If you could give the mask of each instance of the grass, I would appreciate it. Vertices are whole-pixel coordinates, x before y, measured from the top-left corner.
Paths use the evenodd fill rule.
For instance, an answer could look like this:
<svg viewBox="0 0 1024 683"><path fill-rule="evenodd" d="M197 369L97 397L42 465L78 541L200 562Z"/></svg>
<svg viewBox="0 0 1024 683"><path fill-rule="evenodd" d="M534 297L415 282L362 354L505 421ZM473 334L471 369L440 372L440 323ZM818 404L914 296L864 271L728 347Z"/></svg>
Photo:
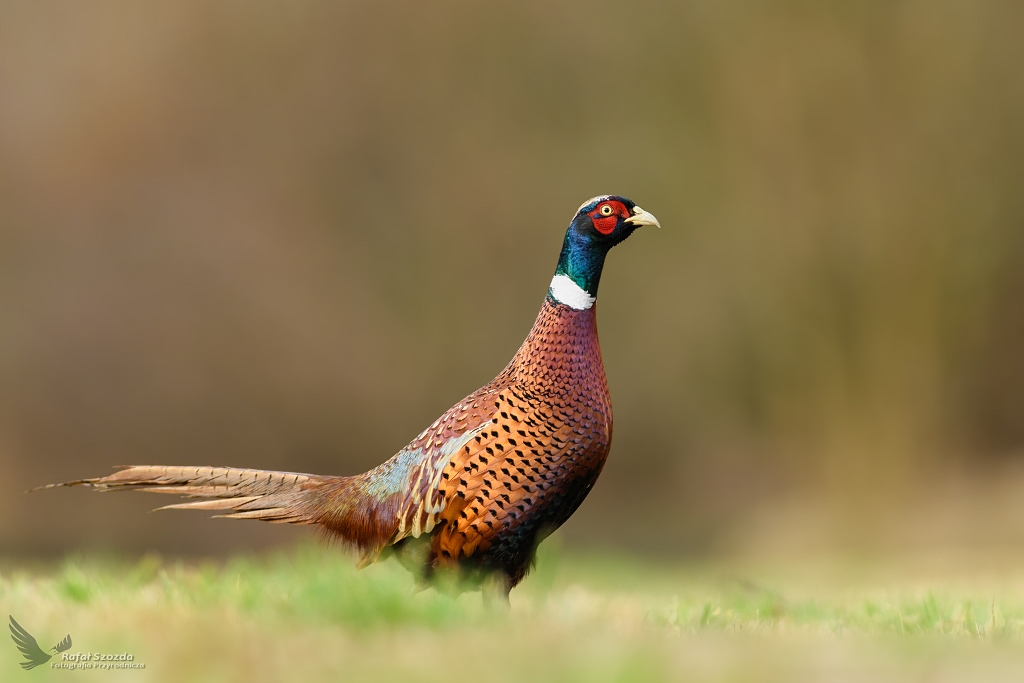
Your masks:
<svg viewBox="0 0 1024 683"><path fill-rule="evenodd" d="M455 679L494 681L841 681L1020 680L1024 663L1024 576L1004 573L994 578L922 578L921 572L822 569L805 563L779 569L736 565L660 565L629 558L562 553L550 543L533 574L512 595L512 609L487 609L477 593L454 597L432 589L415 594L410 576L392 560L357 572L349 555L310 545L265 556L186 564L146 557L134 563L94 557L69 558L59 566L30 569L14 564L0 573L0 607L36 636L45 649L70 633L75 643L70 652L131 653L144 670L19 670L20 656L11 643L0 647L0 680L167 681L449 681Z"/></svg>

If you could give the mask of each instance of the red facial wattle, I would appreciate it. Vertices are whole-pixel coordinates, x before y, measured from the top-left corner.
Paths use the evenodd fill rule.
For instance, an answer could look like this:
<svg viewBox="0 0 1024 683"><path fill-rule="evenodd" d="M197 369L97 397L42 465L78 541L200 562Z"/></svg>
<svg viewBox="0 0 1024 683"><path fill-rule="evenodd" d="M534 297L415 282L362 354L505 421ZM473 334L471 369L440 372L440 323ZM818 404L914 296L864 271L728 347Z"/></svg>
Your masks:
<svg viewBox="0 0 1024 683"><path fill-rule="evenodd" d="M597 205L589 214L596 230L603 235L610 235L615 229L620 218L625 218L629 216L629 211L622 202L616 201L606 201ZM611 208L610 214L605 207Z"/></svg>

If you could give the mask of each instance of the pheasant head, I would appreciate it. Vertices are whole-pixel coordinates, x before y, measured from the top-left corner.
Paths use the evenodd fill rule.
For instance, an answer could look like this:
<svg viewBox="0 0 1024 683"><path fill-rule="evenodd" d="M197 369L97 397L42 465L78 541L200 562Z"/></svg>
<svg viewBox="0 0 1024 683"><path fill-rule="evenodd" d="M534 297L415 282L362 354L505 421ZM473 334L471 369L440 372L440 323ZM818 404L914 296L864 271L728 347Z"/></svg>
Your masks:
<svg viewBox="0 0 1024 683"><path fill-rule="evenodd" d="M595 301L605 259L609 250L626 239L640 226L661 226L656 218L630 200L621 196L603 195L588 200L577 211L566 233L555 274L550 286L549 295L557 301L578 309L589 309Z"/></svg>

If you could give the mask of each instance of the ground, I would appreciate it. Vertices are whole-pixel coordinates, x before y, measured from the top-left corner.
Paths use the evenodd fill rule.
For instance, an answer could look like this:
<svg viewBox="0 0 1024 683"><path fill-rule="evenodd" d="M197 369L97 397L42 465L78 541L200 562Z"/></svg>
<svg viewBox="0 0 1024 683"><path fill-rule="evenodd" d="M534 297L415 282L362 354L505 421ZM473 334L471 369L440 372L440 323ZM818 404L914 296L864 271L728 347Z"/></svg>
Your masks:
<svg viewBox="0 0 1024 683"><path fill-rule="evenodd" d="M70 633L74 642L68 653L130 654L145 669L63 670L50 668L61 656L27 673L19 668L20 655L10 641L0 647L0 681L76 681L536 681L1005 681L1024 680L1024 577L1012 561L951 569L927 562L898 567L857 560L788 563L661 561L568 551L551 542L542 553L536 569L512 595L510 609L486 607L477 593L454 597L431 588L415 594L411 578L393 560L356 572L351 557L336 549L304 545L266 555L205 562L180 562L151 556L132 562L92 556L71 558L58 565L7 561L0 564L0 607L36 637L45 650Z"/></svg>

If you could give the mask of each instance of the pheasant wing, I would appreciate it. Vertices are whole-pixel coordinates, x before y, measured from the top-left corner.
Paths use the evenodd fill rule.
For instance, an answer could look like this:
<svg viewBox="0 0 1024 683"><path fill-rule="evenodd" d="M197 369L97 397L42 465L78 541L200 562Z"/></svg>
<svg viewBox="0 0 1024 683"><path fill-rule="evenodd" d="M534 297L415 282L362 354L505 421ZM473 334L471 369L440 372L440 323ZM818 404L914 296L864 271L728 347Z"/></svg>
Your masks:
<svg viewBox="0 0 1024 683"><path fill-rule="evenodd" d="M402 483L404 493L398 513L398 526L391 540L392 544L408 536L417 537L432 530L446 504L445 470L477 448L486 436L486 430L497 410L494 397L499 390L485 386L461 401L450 409L400 452L394 460L401 459L404 453L412 462L407 478Z"/></svg>

